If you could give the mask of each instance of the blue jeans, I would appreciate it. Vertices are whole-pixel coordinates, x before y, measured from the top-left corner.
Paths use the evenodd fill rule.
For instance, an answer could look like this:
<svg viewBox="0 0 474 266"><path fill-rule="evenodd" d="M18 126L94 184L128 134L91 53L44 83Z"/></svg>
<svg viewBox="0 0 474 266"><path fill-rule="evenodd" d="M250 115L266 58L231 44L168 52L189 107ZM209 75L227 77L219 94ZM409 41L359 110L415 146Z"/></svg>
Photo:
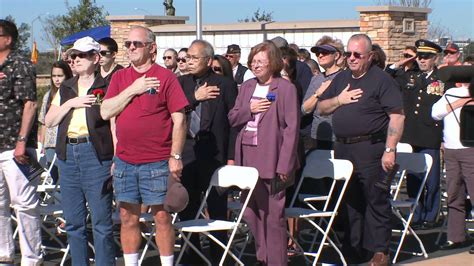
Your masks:
<svg viewBox="0 0 474 266"><path fill-rule="evenodd" d="M66 160L58 160L58 164L61 175L60 181L62 198L62 205L66 222L66 229L71 252L72 262L73 265L89 265L88 254L87 229L87 206L90 207L93 232L96 265L115 265L115 255L113 235L112 210L112 192L103 190L104 186L110 177L111 160L100 162L97 158L94 148L90 142L75 145L67 144L67 156Z"/></svg>

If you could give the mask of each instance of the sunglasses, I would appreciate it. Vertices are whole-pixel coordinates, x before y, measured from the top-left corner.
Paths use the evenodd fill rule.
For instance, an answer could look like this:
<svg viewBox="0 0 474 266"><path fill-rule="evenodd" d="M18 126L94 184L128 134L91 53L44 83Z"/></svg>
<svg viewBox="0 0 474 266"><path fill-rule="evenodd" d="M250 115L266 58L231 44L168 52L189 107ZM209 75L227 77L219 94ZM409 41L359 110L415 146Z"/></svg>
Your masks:
<svg viewBox="0 0 474 266"><path fill-rule="evenodd" d="M222 72L222 68L220 67L212 67L213 71L216 72Z"/></svg>
<svg viewBox="0 0 474 266"><path fill-rule="evenodd" d="M447 54L452 55L458 53L454 51L444 51L444 53L443 51L444 55L449 55Z"/></svg>
<svg viewBox="0 0 474 266"><path fill-rule="evenodd" d="M358 52L344 52L344 57L348 58L347 59L351 57L352 56L354 56L354 58L359 59L361 59L363 56L363 54Z"/></svg>
<svg viewBox="0 0 474 266"><path fill-rule="evenodd" d="M126 48L130 48L132 44L136 48L142 48L146 46L146 44L149 44L150 42L133 41L125 41L124 45Z"/></svg>
<svg viewBox="0 0 474 266"><path fill-rule="evenodd" d="M186 58L182 58L178 57L177 60L178 63L182 62L183 63L187 62L186 61Z"/></svg>
<svg viewBox="0 0 474 266"><path fill-rule="evenodd" d="M112 53L112 51L107 51L103 50L105 51L100 51L99 53L101 56L105 56L113 54Z"/></svg>
<svg viewBox="0 0 474 266"><path fill-rule="evenodd" d="M435 55L430 53L419 53L418 55L417 53L417 58L420 59L430 59L434 57L435 57Z"/></svg>
<svg viewBox="0 0 474 266"><path fill-rule="evenodd" d="M334 54L336 52L333 52L325 50L317 50L315 53L315 54L318 58L320 55L325 56L326 56L330 54Z"/></svg>
<svg viewBox="0 0 474 266"><path fill-rule="evenodd" d="M231 58L232 60L235 56L230 54L226 54L225 57L227 58Z"/></svg>
<svg viewBox="0 0 474 266"><path fill-rule="evenodd" d="M163 60L171 60L172 58L172 56L163 56L163 58L162 56Z"/></svg>
<svg viewBox="0 0 474 266"><path fill-rule="evenodd" d="M63 61L66 62L68 64L74 64L74 61L72 60L67 60Z"/></svg>
<svg viewBox="0 0 474 266"><path fill-rule="evenodd" d="M407 59L410 58L415 57L413 55L406 53L405 54L404 52L403 57Z"/></svg>
<svg viewBox="0 0 474 266"><path fill-rule="evenodd" d="M71 54L70 57L73 61L74 60L78 57L81 59L88 58L91 54L92 53L84 52L83 53Z"/></svg>

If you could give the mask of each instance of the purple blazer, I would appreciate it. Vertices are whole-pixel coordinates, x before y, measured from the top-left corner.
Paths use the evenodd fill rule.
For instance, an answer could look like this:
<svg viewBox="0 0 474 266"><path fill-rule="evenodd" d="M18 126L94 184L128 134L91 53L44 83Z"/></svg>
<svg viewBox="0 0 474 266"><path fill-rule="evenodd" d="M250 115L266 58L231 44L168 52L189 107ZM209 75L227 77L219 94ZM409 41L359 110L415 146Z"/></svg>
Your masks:
<svg viewBox="0 0 474 266"><path fill-rule="evenodd" d="M263 113L259 121L258 128L258 153L256 165L259 172L259 176L264 179L271 179L275 177L277 173L291 175L299 165L297 158L296 152L298 144L298 140L300 117L300 109L297 98L297 91L294 85L290 82L282 78L278 77L273 79L270 85L269 92L273 92L276 96L276 100L267 111ZM235 147L235 161L236 165L242 165L242 136L247 122L254 120L250 110L250 101L256 87L257 79L255 78L243 83L241 87L234 106L228 115L229 121L232 127L242 128L237 137Z"/></svg>

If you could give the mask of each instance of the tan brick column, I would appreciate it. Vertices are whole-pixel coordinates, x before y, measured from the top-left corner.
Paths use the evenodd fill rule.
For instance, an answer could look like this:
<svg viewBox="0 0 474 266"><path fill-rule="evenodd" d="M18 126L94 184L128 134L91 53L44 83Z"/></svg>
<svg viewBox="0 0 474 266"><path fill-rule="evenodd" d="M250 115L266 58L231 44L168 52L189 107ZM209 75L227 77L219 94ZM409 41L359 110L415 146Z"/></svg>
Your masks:
<svg viewBox="0 0 474 266"><path fill-rule="evenodd" d="M107 16L106 18L110 21L111 29L111 37L117 42L118 46L118 53L116 61L126 67L129 63L125 51L124 43L132 26L140 26L149 27L168 24L185 24L185 21L190 18L186 16L160 16L138 15L132 15L128 16Z"/></svg>
<svg viewBox="0 0 474 266"><path fill-rule="evenodd" d="M427 37L428 27L428 15L432 10L428 8L419 8L390 6L370 6L366 7L357 7L356 9L360 14L360 32L365 33L371 38L373 43L379 44L385 52L387 56L387 64L395 62L400 59L399 55L406 45L410 45L414 46L416 40ZM404 23L406 27L404 29Z"/></svg>

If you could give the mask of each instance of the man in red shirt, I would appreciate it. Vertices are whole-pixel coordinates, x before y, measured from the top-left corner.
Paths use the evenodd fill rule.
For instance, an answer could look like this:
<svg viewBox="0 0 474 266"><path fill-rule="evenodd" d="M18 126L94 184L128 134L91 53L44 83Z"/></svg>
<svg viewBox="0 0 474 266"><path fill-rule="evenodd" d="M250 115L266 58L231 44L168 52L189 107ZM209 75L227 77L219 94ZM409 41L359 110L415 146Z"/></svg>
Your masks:
<svg viewBox="0 0 474 266"><path fill-rule="evenodd" d="M154 63L152 58L157 48L153 32L146 28L137 26L132 28L125 44L128 56L131 62L131 67L116 72L113 76L106 95L101 107L101 116L105 119L116 119L116 148L113 171L115 196L120 205L121 229L121 241L126 265L138 265L138 252L141 240L139 222L141 204L149 205L156 224L156 242L158 246L162 265L173 265L174 237L174 230L171 223L171 217L168 212L164 210L163 205L167 190L168 175L179 182L183 166L181 156L186 134L186 125L184 109L188 102L178 81L172 72Z"/></svg>

